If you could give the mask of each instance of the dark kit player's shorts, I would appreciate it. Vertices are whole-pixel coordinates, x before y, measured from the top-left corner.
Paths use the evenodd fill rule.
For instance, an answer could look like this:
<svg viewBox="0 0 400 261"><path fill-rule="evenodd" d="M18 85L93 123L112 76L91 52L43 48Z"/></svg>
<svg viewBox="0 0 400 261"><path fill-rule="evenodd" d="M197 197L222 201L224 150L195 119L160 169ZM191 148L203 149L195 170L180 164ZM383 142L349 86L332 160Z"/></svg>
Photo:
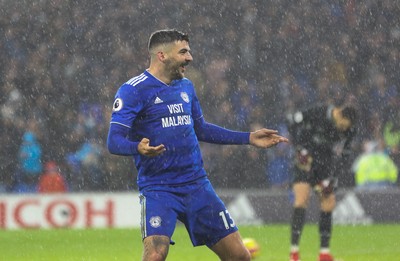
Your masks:
<svg viewBox="0 0 400 261"><path fill-rule="evenodd" d="M176 186L162 186L154 187L142 190L140 195L141 209L141 226L143 238L153 235L163 235L167 236L171 239L173 233L178 219L185 225L194 246L205 245L210 247L226 236L238 230L233 220L230 216L224 204L218 196L207 178L202 178L193 183Z"/></svg>
<svg viewBox="0 0 400 261"><path fill-rule="evenodd" d="M308 151L306 155L302 154L299 150L296 155L294 171L293 183L297 183L302 182L309 183L313 187L318 184L323 180L328 178L332 176L333 167L332 165L332 161L331 157L326 157L322 158L321 156L317 157Z"/></svg>

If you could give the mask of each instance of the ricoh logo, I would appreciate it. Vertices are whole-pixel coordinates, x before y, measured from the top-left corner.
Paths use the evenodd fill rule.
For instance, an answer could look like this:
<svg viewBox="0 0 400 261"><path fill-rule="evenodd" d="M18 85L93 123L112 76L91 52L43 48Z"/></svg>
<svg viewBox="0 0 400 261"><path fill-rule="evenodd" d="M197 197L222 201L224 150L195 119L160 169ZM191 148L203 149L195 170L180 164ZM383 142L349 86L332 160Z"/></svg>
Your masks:
<svg viewBox="0 0 400 261"><path fill-rule="evenodd" d="M88 228L96 226L94 225L100 223L107 227L113 227L115 214L114 203L111 199L100 202L95 202L95 200L90 198L80 201L69 198L57 197L44 199L40 197L18 197L14 199L6 201L0 201L0 229L13 228L41 228L80 227Z"/></svg>

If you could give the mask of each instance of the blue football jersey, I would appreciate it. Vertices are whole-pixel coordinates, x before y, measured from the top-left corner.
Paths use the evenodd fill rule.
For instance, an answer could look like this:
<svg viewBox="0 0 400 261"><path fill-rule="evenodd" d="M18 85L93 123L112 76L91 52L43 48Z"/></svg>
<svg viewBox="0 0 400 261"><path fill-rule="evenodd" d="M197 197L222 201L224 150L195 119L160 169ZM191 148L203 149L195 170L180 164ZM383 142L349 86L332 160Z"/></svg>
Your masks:
<svg viewBox="0 0 400 261"><path fill-rule="evenodd" d="M128 139L138 142L143 138L149 138L151 146L157 146L163 143L167 151L155 157L147 157L138 153L134 155L135 164L138 171L138 185L140 189L150 185L175 185L190 182L206 175L203 165L199 143L194 130L194 120L203 117L201 108L193 86L192 82L186 78L174 81L169 85L162 82L145 70L141 75L134 77L122 85L116 93L111 120L111 124L120 124L130 129Z"/></svg>

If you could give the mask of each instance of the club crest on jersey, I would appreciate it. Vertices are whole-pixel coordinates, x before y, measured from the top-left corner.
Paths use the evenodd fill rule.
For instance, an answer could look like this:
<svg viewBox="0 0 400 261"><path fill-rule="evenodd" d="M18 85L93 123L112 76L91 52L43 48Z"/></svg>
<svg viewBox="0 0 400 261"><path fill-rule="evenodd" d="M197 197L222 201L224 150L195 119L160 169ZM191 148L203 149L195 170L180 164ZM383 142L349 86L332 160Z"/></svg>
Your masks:
<svg viewBox="0 0 400 261"><path fill-rule="evenodd" d="M189 97L187 93L185 92L181 92L180 94L182 99L187 103L189 103Z"/></svg>
<svg viewBox="0 0 400 261"><path fill-rule="evenodd" d="M117 98L114 102L113 107L113 111L115 112L121 110L123 106L123 102L121 98Z"/></svg>
<svg viewBox="0 0 400 261"><path fill-rule="evenodd" d="M161 217L157 216L152 216L154 217L151 217L149 221L150 225L154 228L160 227L161 225L161 221L162 223Z"/></svg>

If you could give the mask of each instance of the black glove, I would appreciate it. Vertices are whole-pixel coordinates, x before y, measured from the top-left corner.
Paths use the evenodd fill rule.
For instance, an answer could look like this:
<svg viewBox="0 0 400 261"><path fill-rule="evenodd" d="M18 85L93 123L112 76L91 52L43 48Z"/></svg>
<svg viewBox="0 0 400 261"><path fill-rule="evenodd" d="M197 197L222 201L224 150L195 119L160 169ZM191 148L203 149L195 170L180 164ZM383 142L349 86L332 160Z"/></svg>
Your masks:
<svg viewBox="0 0 400 261"><path fill-rule="evenodd" d="M304 148L299 147L298 149L297 147L296 154L295 163L297 167L298 168L306 172L310 172L313 160L313 159L308 150Z"/></svg>
<svg viewBox="0 0 400 261"><path fill-rule="evenodd" d="M314 190L324 196L328 196L328 195L332 194L337 187L338 181L338 179L334 177L330 177L328 178L323 180L316 185L314 186Z"/></svg>

